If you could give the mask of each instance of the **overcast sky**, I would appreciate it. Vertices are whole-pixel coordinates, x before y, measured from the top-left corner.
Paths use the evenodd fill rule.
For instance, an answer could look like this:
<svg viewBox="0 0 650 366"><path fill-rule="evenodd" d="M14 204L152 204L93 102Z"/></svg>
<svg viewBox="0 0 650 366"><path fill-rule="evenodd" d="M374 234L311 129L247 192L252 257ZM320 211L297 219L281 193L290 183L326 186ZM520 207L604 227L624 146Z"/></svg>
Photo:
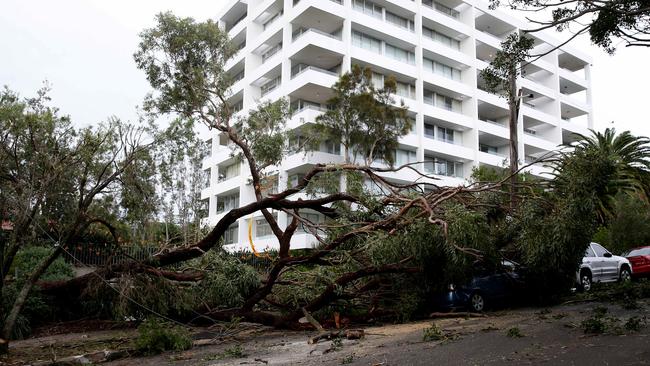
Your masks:
<svg viewBox="0 0 650 366"><path fill-rule="evenodd" d="M189 16L202 20L212 17L220 10L226 0L129 0L0 0L0 85L6 85L25 96L32 96L45 79L51 83L53 103L78 124L94 124L112 115L131 120L136 118L136 106L140 104L148 89L143 73L136 68L132 56L138 43L138 34L142 29L153 26L155 13L169 10L180 16ZM609 56L582 39L572 45L593 56L592 82L596 129L613 126L620 130L628 129L638 135L650 136L650 126L647 121L650 110L650 94L644 89L650 85L650 71L648 65L650 49L640 48L620 48L614 56Z"/></svg>

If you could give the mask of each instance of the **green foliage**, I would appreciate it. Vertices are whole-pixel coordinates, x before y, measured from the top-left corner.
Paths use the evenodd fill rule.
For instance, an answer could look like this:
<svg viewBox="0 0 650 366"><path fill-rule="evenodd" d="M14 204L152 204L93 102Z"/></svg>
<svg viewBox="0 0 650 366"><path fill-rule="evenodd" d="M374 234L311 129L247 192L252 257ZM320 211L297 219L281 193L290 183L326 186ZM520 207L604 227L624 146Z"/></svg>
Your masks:
<svg viewBox="0 0 650 366"><path fill-rule="evenodd" d="M413 123L408 117L403 101L399 107L393 106L396 89L396 83L394 78L387 78L382 88L376 87L372 81L372 69L353 65L352 70L340 77L333 87L334 96L326 103L333 107L317 118L316 124L308 127L306 133L310 138L312 146L320 145L324 140L343 145L345 150L345 162L354 162L359 155L366 165L377 159L380 159L392 165L394 161L394 152L398 145L398 138L409 133Z"/></svg>
<svg viewBox="0 0 650 366"><path fill-rule="evenodd" d="M444 342L455 340L459 338L457 334L441 329L436 323L432 323L430 327L423 329L423 335L422 340L425 342L437 341Z"/></svg>
<svg viewBox="0 0 650 366"><path fill-rule="evenodd" d="M260 286L260 277L253 267L244 264L238 259L223 252L214 251L214 250L197 259L187 264L188 266L204 270L206 274L204 278L196 288L192 291L192 295L197 303L203 302L210 305L213 308L233 308L242 305L247 296Z"/></svg>
<svg viewBox="0 0 650 366"><path fill-rule="evenodd" d="M183 328L176 326L172 326L164 322L151 318L148 319L138 327L138 336L135 343L136 349L140 352L147 355L152 355L161 353L165 351L182 351L192 348L192 341L189 333Z"/></svg>
<svg viewBox="0 0 650 366"><path fill-rule="evenodd" d="M166 316L185 317L191 315L193 310L206 305L213 309L238 307L243 304L245 298L260 285L260 277L253 267L243 263L238 259L221 251L213 250L198 258L184 264L188 269L205 271L204 277L196 284L184 286L161 277L150 275L124 275L118 278L116 285L118 292L111 289L101 282L91 285L85 296L83 305L88 313L111 317L121 320L128 317L142 319L150 314L141 306Z"/></svg>
<svg viewBox="0 0 650 366"><path fill-rule="evenodd" d="M239 131L239 138L246 143L249 147L257 164L256 170L260 171L269 166L280 164L286 152L286 146L290 135L285 130L285 123L290 114L288 104L284 98L278 101L274 102L263 102L255 109L250 111L248 116L239 120L235 126L235 130ZM243 160L243 155L240 152L237 156Z"/></svg>
<svg viewBox="0 0 650 366"><path fill-rule="evenodd" d="M520 338L524 337L524 335L518 327L512 327L507 330L506 335L507 336L511 338Z"/></svg>
<svg viewBox="0 0 650 366"><path fill-rule="evenodd" d="M619 194L616 198L611 216L605 226L601 226L594 236L593 241L600 243L616 254L620 254L630 249L641 246L646 245L650 243L650 206L646 201L634 196L630 195Z"/></svg>
<svg viewBox="0 0 650 366"><path fill-rule="evenodd" d="M145 108L152 112L165 113L176 112L188 118L199 111L213 118L219 118L230 111L222 105L212 106L214 95L224 95L233 82L224 69L225 62L231 58L235 50L228 38L227 32L221 29L215 21L197 22L191 18L179 18L170 13L161 13L156 16L156 27L143 31L140 35L141 41L134 56L137 67L145 72L147 80L157 93L146 98Z"/></svg>
<svg viewBox="0 0 650 366"><path fill-rule="evenodd" d="M23 249L18 252L15 258L12 266L10 272L16 276L16 280L21 283L30 275L34 268L52 253L53 249L39 246L31 246ZM48 268L45 273L41 276L41 280L46 281L58 281L70 279L74 276L73 266L65 262L63 258L57 258Z"/></svg>
<svg viewBox="0 0 650 366"><path fill-rule="evenodd" d="M511 79L519 77L521 73L521 64L527 61L530 57L530 52L534 44L533 38L521 36L517 33L511 33L507 37L501 44L502 49L496 52L494 59L490 62L489 66L479 73L485 82L485 87L489 92L498 93L502 93L509 100L515 100L517 89L510 86Z"/></svg>
<svg viewBox="0 0 650 366"><path fill-rule="evenodd" d="M637 332L647 325L647 317L645 316L642 317L632 316L625 322L624 327L627 331L633 332Z"/></svg>
<svg viewBox="0 0 650 366"><path fill-rule="evenodd" d="M650 32L650 27L648 21L650 14L646 3L642 1L610 0L601 4L585 1L571 3L557 2L550 2L542 0L513 0L506 3L508 9L524 11L528 14L543 14L545 18L533 18L538 26L527 31L532 32L553 28L559 31L571 31L571 39L582 34L588 34L593 44L602 48L612 55L621 42L627 46L648 46L647 36ZM490 8L494 9L501 4L502 0L491 0Z"/></svg>
<svg viewBox="0 0 650 366"><path fill-rule="evenodd" d="M585 333L600 334L604 333L607 328L606 320L603 319L605 314L601 314L595 311L592 316L582 321L581 327Z"/></svg>
<svg viewBox="0 0 650 366"><path fill-rule="evenodd" d="M52 249L43 247L34 246L30 246L18 252L13 262L10 272L15 276L12 282L5 284L3 291L2 301L0 305L2 308L2 314L7 314L15 300L19 289L20 289L32 272L34 267L41 263L43 260L51 254ZM52 321L56 314L56 309L44 295L36 290L31 292L26 301L22 311L18 318L12 334L12 339L23 339L30 335L32 328L47 321ZM48 281L56 281L70 279L74 275L72 267L61 258L57 258L54 262L47 270L41 278ZM4 322L0 321L0 325Z"/></svg>
<svg viewBox="0 0 650 366"><path fill-rule="evenodd" d="M583 191L589 189L595 197L596 210L601 223L606 223L613 213L617 196L621 194L629 195L636 199L641 198L647 202L650 190L650 139L643 137L635 137L628 130L617 135L614 129L608 128L603 132L592 131L592 136L577 135L581 139L572 145L572 149L564 153L556 167L558 174L553 184L559 189L566 188L572 178L577 183L580 179L584 185Z"/></svg>

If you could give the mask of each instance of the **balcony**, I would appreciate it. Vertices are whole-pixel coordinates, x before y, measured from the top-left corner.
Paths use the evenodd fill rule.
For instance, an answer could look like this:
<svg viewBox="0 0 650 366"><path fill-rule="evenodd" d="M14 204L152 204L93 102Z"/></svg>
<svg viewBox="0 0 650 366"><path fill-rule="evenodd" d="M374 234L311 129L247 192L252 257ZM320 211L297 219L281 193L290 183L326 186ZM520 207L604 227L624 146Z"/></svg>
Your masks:
<svg viewBox="0 0 650 366"><path fill-rule="evenodd" d="M295 41L305 35L311 33L319 34L336 40L342 40L341 29L338 30L333 33L328 33L324 31L320 30L316 28L302 28L302 27L292 33L292 41Z"/></svg>
<svg viewBox="0 0 650 366"><path fill-rule="evenodd" d="M422 4L434 10L439 13L451 18L456 19L460 19L460 12L445 5L435 1L429 0L422 0Z"/></svg>

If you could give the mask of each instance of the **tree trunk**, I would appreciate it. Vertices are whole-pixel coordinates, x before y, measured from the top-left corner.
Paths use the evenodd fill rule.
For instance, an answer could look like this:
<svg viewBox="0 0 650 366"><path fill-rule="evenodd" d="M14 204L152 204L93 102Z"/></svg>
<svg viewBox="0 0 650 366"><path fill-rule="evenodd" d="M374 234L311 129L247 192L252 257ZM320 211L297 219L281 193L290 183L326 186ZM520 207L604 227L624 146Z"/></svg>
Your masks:
<svg viewBox="0 0 650 366"><path fill-rule="evenodd" d="M31 275L18 294L10 311L5 320L0 340L0 344L3 338L6 343L4 347L8 349L9 340L13 331L17 318L21 311L33 286L52 263L60 254L63 249L59 246L42 262L38 266Z"/></svg>
<svg viewBox="0 0 650 366"><path fill-rule="evenodd" d="M518 160L518 116L519 104L521 97L517 98L517 90L516 79L517 77L516 70L512 70L510 74L509 87L509 110L510 114L509 122L510 154L510 202L511 210L515 209L517 205L517 194L516 190L517 186L517 173L519 169Z"/></svg>

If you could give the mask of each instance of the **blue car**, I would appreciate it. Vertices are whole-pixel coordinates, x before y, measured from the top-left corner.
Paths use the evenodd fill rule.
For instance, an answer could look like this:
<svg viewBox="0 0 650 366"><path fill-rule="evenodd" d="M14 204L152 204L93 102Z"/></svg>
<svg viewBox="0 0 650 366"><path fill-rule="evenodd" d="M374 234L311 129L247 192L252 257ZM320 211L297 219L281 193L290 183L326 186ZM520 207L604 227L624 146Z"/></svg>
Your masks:
<svg viewBox="0 0 650 366"><path fill-rule="evenodd" d="M445 310L454 310L462 308L477 312L481 312L488 307L505 304L510 300L516 299L516 295L520 293L523 289L523 283L520 273L516 270L514 262L504 261L500 269L493 271L480 271L466 284L461 286L457 286L450 284L447 291L436 296L434 303L436 306Z"/></svg>

